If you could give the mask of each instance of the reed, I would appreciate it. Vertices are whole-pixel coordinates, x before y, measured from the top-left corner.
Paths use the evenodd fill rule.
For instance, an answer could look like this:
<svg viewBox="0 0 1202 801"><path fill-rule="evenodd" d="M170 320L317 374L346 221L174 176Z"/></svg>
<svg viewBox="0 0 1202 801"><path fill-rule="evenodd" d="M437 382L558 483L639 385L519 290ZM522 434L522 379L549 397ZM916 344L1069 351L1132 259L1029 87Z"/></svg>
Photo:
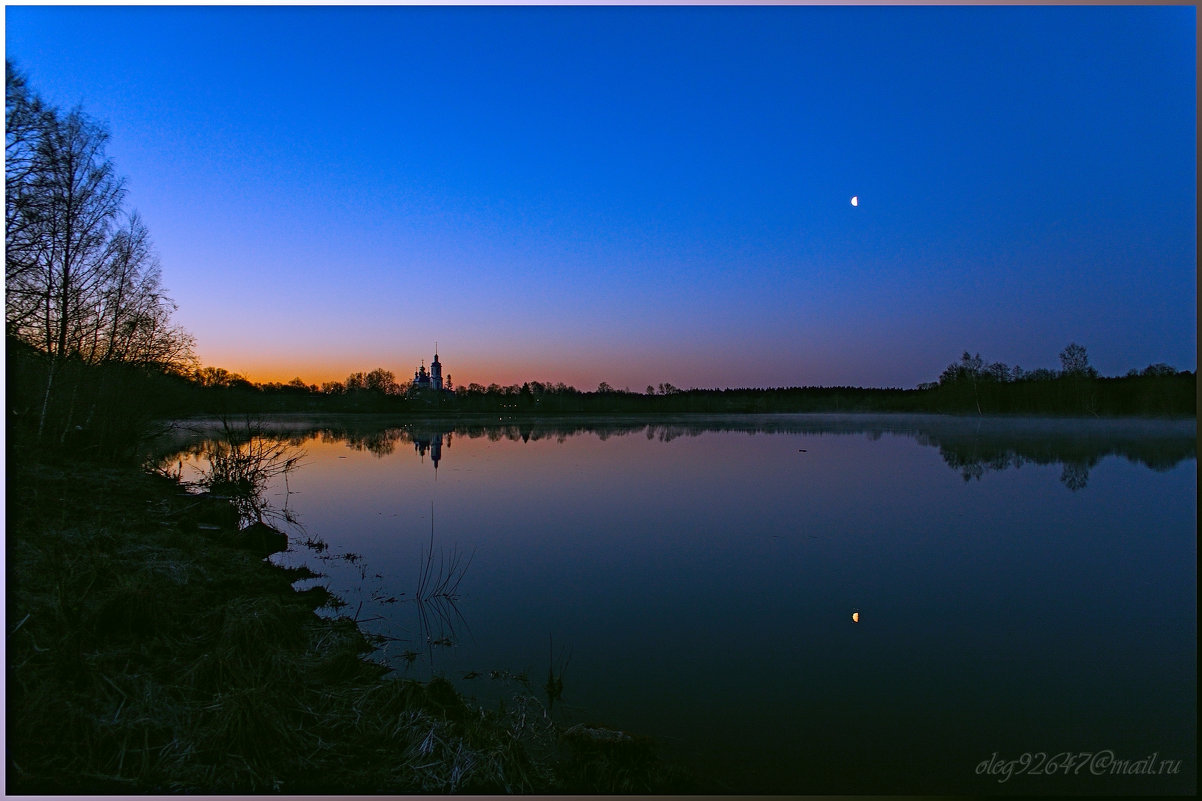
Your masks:
<svg viewBox="0 0 1202 801"><path fill-rule="evenodd" d="M560 764L560 733L532 698L497 711L481 709L441 678L425 683L386 675L388 669L367 659L373 645L350 619L314 616L312 598L291 588L298 575L184 524L175 510L191 501L162 476L36 465L11 462L7 489L25 502L11 507L8 523L7 730L6 791L14 794L279 793L318 794L555 792L574 785L583 768L577 759ZM454 598L458 584L442 580L450 570L461 578L467 563L450 557L427 572L429 598Z"/></svg>
<svg viewBox="0 0 1202 801"><path fill-rule="evenodd" d="M448 554L444 549L439 549L437 571L434 564L434 507L431 503L431 529L428 545L424 546L419 564L416 599L423 602L438 598L454 601L458 598L458 589L474 557L475 551L465 557L455 545Z"/></svg>
<svg viewBox="0 0 1202 801"><path fill-rule="evenodd" d="M202 469L195 484L212 495L227 498L237 511L243 525L270 521L274 524L283 524L299 530L304 529L289 508L288 501L292 494L288 482L291 473L303 464L305 452L286 438L266 434L263 425L249 418L240 425L233 424L227 419L222 419L223 437L207 442L200 453L208 461L208 467ZM278 508L266 501L266 491L271 482L278 478L284 479L284 506ZM171 478L170 467L159 471ZM182 474L182 461L177 467L177 477Z"/></svg>

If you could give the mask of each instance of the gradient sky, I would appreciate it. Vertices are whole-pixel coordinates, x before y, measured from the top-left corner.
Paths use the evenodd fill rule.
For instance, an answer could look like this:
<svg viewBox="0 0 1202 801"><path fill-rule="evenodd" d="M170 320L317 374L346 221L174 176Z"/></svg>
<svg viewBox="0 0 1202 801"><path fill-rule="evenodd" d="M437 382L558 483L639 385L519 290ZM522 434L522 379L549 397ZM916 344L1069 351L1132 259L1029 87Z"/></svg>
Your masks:
<svg viewBox="0 0 1202 801"><path fill-rule="evenodd" d="M261 380L325 381L382 365L406 379L437 342L455 384L560 380L590 390L601 381L638 390L665 381L684 387L836 385L911 387L936 376L965 349L1028 369L1059 366L1057 353L1072 340L1087 346L1092 364L1108 376L1156 362L1196 370L1196 13L1193 7L654 7L640 8L6 7L5 51L46 101L82 108L111 129L110 153L155 241L178 319L196 338L200 360Z"/></svg>

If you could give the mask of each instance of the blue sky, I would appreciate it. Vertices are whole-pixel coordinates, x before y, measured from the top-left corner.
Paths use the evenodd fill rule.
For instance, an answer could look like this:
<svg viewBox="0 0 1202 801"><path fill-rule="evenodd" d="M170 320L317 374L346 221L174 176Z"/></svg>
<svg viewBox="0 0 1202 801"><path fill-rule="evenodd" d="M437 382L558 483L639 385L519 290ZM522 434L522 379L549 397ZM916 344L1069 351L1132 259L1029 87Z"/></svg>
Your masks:
<svg viewBox="0 0 1202 801"><path fill-rule="evenodd" d="M551 380L593 389L600 381L636 389L664 381L687 387L814 385L912 386L933 378L964 349L1026 368L1055 367L1059 350L1076 340L1105 375L1161 361L1196 369L1196 162L1195 9L1191 7L592 7L6 7L5 50L45 100L80 107L111 128L110 152L155 240L179 321L196 336L201 361L263 380L325 381L379 365L408 376L436 341L455 383Z"/></svg>

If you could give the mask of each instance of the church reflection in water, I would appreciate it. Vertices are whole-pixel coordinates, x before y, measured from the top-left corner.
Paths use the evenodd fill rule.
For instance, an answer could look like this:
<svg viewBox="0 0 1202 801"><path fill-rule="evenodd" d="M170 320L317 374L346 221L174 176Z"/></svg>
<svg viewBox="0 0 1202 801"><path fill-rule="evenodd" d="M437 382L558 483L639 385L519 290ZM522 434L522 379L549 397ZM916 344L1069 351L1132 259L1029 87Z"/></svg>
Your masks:
<svg viewBox="0 0 1202 801"><path fill-rule="evenodd" d="M424 463L427 452L436 471L442 456L442 451L444 443L444 435L446 440L446 446L450 448L452 435L450 432L445 433L439 432L428 432L424 434L414 434L412 440L415 451L421 458Z"/></svg>

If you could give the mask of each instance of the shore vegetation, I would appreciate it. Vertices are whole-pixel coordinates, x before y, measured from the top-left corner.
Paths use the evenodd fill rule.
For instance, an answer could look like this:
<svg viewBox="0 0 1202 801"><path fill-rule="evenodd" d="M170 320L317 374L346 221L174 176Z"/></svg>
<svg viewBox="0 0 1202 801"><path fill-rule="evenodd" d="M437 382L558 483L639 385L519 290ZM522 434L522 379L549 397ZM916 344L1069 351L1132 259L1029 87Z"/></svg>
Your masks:
<svg viewBox="0 0 1202 801"><path fill-rule="evenodd" d="M689 790L688 774L661 761L655 742L600 725L561 726L531 688L515 684L506 702L492 709L480 706L437 675L427 682L397 677L369 658L376 645L347 617L314 614L317 607L338 605L321 586L299 593L292 585L313 573L273 566L227 499L185 492L175 479L129 467L10 459L7 483L9 502L7 616L7 791L18 794L195 792L400 793L659 792Z"/></svg>

